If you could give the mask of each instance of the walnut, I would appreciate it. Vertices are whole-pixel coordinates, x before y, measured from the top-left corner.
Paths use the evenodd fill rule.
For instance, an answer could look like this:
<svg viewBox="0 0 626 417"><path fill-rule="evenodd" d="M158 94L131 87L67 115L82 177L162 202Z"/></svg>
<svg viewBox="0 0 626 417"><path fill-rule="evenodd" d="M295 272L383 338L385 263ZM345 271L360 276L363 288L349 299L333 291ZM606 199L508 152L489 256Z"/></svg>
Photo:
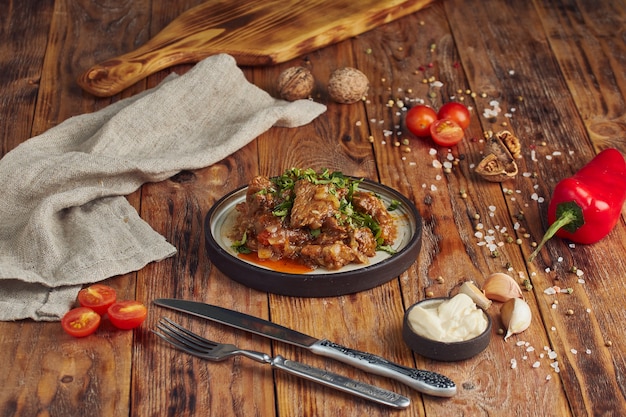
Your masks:
<svg viewBox="0 0 626 417"><path fill-rule="evenodd" d="M353 103L363 99L369 88L369 81L366 75L357 69L349 67L345 67L336 70L331 74L328 85L328 92L331 98L336 102L346 104Z"/></svg>
<svg viewBox="0 0 626 417"><path fill-rule="evenodd" d="M314 88L315 82L313 75L307 68L301 67L290 67L285 70L279 75L278 82L278 88L280 96L284 99L290 101L294 101L300 99L304 99L309 98Z"/></svg>
<svg viewBox="0 0 626 417"><path fill-rule="evenodd" d="M518 168L513 155L519 158L521 147L519 140L508 131L503 131L490 136L488 144L490 152L479 163L475 171L483 178L492 182L502 182L507 180L516 176L518 172Z"/></svg>
<svg viewBox="0 0 626 417"><path fill-rule="evenodd" d="M505 130L500 132L496 133L496 136L502 141L513 157L513 158L517 159L521 158L521 145L519 139L510 132Z"/></svg>

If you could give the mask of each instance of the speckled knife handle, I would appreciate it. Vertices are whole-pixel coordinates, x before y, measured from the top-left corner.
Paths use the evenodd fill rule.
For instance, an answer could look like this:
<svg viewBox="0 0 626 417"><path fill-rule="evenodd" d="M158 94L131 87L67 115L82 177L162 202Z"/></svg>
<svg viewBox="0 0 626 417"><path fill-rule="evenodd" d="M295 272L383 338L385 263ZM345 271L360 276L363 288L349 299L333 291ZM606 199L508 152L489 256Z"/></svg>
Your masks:
<svg viewBox="0 0 626 417"><path fill-rule="evenodd" d="M354 380L343 376L298 362L285 359L279 355L269 361L273 367L308 380L314 381L321 384L365 399L396 408L405 408L409 406L410 402L409 398L388 390L365 383Z"/></svg>
<svg viewBox="0 0 626 417"><path fill-rule="evenodd" d="M429 371L406 367L387 360L379 356L345 347L327 340L321 340L310 346L309 350L316 354L335 359L369 372L394 379L403 383L423 393L434 396L445 397L453 397L456 393L456 385L451 379L443 375Z"/></svg>

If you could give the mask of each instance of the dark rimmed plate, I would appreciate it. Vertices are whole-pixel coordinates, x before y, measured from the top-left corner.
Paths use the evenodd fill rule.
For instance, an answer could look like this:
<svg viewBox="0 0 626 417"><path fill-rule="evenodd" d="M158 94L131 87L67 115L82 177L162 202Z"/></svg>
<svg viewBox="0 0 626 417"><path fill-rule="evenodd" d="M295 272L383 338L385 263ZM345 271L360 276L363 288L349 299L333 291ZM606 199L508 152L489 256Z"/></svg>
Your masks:
<svg viewBox="0 0 626 417"><path fill-rule="evenodd" d="M338 296L370 289L393 279L405 271L416 261L421 247L423 220L413 203L400 193L384 185L364 179L359 186L361 190L374 192L381 197L388 207L393 200L401 201L400 207L392 212L395 218L398 229L398 236L393 247L397 251L393 255L383 252L378 252L367 265L352 264L335 271L320 268L301 274L279 272L242 259L231 247L233 243L229 236L237 217L236 204L245 201L247 186L238 189L221 198L209 211L205 219L205 234L207 255L211 261L219 270L232 279L246 286L262 291L289 296L316 297Z"/></svg>

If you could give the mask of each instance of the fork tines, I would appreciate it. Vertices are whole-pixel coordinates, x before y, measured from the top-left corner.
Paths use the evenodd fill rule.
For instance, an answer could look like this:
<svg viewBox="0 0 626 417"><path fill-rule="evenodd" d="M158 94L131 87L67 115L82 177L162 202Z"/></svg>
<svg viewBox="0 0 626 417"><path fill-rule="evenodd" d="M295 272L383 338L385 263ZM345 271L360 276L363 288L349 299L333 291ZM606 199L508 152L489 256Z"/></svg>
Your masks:
<svg viewBox="0 0 626 417"><path fill-rule="evenodd" d="M218 345L192 332L169 319L165 317L163 317L156 326L161 332L153 330L153 332L167 342L182 350L187 351L190 349L197 351L197 353L207 353Z"/></svg>

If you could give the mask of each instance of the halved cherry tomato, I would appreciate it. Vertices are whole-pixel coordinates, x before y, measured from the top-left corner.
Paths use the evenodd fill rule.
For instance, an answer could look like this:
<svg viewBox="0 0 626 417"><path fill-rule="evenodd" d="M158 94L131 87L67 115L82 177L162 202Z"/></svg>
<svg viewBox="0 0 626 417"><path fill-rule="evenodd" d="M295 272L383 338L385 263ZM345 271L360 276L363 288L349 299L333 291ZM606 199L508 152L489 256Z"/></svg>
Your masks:
<svg viewBox="0 0 626 417"><path fill-rule="evenodd" d="M408 110L405 120L405 124L410 132L419 137L426 137L430 135L430 125L437 120L437 114L434 109L426 105L416 105Z"/></svg>
<svg viewBox="0 0 626 417"><path fill-rule="evenodd" d="M64 331L74 337L85 337L95 332L99 326L101 321L101 316L91 309L86 307L78 307L71 310L65 314L61 321L61 324Z"/></svg>
<svg viewBox="0 0 626 417"><path fill-rule="evenodd" d="M452 146L460 142L464 136L464 131L457 123L449 119L441 119L431 123L430 129L431 137L435 143L441 146Z"/></svg>
<svg viewBox="0 0 626 417"><path fill-rule="evenodd" d="M456 102L448 102L442 106L439 110L437 115L439 119L449 119L455 122L464 130L469 126L470 122L470 114L468 108L464 105L460 103Z"/></svg>
<svg viewBox="0 0 626 417"><path fill-rule="evenodd" d="M116 300L116 293L115 289L103 284L94 284L79 291L78 296L78 301L81 306L90 308L100 315L106 314L108 309Z"/></svg>
<svg viewBox="0 0 626 417"><path fill-rule="evenodd" d="M138 301L132 300L122 301L115 303L109 307L108 312L109 319L114 326L120 329L129 330L137 327L143 323L147 316L147 309L145 305Z"/></svg>

